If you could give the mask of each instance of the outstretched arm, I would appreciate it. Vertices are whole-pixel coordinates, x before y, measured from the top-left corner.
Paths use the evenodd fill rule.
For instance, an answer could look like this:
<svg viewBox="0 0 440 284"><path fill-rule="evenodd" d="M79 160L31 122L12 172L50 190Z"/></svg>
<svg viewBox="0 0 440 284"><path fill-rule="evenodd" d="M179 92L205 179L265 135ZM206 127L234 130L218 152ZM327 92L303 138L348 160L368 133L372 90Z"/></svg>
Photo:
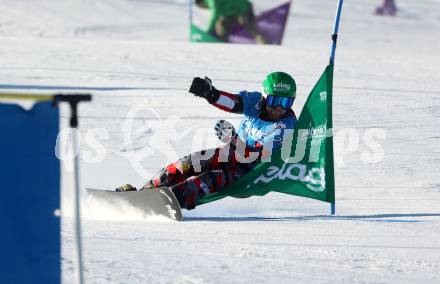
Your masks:
<svg viewBox="0 0 440 284"><path fill-rule="evenodd" d="M211 104L222 110L233 113L243 113L243 98L240 96L235 94L231 94L227 92L217 90L212 84L212 82L207 76L203 79L199 77L195 77L192 82L190 87L189 92L197 96L205 98Z"/></svg>

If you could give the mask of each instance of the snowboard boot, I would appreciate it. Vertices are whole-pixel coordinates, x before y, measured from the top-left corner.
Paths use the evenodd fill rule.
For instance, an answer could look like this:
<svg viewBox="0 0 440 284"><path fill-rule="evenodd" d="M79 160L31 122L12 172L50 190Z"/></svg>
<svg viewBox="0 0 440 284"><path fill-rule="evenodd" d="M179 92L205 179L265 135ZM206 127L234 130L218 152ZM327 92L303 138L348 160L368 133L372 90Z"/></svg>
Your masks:
<svg viewBox="0 0 440 284"><path fill-rule="evenodd" d="M391 16L395 16L396 12L397 12L397 8L395 4L394 0L387 0L385 4L387 14Z"/></svg>
<svg viewBox="0 0 440 284"><path fill-rule="evenodd" d="M394 1L395 0L385 0L382 6L376 8L375 13L377 15L386 15L395 16L397 12L397 7Z"/></svg>
<svg viewBox="0 0 440 284"><path fill-rule="evenodd" d="M255 37L254 37L257 44L267 44L269 43L265 38L264 36L260 34L256 34Z"/></svg>
<svg viewBox="0 0 440 284"><path fill-rule="evenodd" d="M132 186L133 185L127 184L125 184L115 189L115 191L119 192L136 191L137 191L137 188Z"/></svg>
<svg viewBox="0 0 440 284"><path fill-rule="evenodd" d="M378 15L383 15L385 14L385 10L383 6L379 6L381 7L377 7L375 11L375 14Z"/></svg>

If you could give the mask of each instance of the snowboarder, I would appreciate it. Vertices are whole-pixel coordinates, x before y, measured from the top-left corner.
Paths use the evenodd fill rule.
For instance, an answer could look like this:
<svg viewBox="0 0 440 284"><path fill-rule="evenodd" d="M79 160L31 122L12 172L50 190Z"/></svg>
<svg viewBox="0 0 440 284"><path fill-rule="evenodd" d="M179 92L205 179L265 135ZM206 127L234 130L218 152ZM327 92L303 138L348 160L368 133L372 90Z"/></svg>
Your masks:
<svg viewBox="0 0 440 284"><path fill-rule="evenodd" d="M397 11L397 7L394 0L384 0L382 6L377 7L375 11L375 14L380 15L388 15L393 16L395 15Z"/></svg>
<svg viewBox="0 0 440 284"><path fill-rule="evenodd" d="M292 108L296 93L296 85L294 80L289 74L282 72L275 72L268 74L263 82L263 93L242 91L236 95L216 89L209 78L195 77L192 81L189 92L198 97L204 98L212 105L225 111L244 115L237 132L232 124L224 120L219 120L215 126L216 136L224 143L223 147L196 152L182 158L164 168L143 186L141 190L150 190L165 186L170 188L176 197L181 208L192 209L196 206L199 199L205 195L220 191L232 184L255 167L263 157L269 157L273 151L281 147L284 131L295 127L297 120ZM130 191L138 189L128 184L115 189L119 191Z"/></svg>
<svg viewBox="0 0 440 284"><path fill-rule="evenodd" d="M238 25L244 27L254 38L257 43L262 44L266 44L268 43L264 36L258 31L252 4L249 0L196 0L196 5L201 8L210 9L212 14L206 31L216 36L225 42L227 42L232 29Z"/></svg>

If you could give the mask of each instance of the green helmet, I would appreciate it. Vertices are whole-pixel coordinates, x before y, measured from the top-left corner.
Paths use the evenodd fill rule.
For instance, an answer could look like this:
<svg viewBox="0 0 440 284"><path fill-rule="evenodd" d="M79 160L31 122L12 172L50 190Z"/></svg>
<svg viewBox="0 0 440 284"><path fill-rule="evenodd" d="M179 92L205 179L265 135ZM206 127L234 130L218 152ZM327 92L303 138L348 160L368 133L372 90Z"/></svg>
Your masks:
<svg viewBox="0 0 440 284"><path fill-rule="evenodd" d="M295 81L289 74L282 72L273 72L267 75L263 83L263 89L265 94L269 95L285 97L290 97L295 98L296 94L296 85Z"/></svg>

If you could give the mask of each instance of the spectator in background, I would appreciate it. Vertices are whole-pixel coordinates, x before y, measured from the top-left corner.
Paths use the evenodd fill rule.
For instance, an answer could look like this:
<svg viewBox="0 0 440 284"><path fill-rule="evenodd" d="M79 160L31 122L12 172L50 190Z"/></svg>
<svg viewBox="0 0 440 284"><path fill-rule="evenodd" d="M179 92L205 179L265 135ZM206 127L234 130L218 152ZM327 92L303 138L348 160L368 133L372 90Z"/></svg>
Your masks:
<svg viewBox="0 0 440 284"><path fill-rule="evenodd" d="M382 6L377 7L375 11L375 14L380 15L388 15L393 16L395 15L397 11L397 7L395 3L395 0L384 0Z"/></svg>
<svg viewBox="0 0 440 284"><path fill-rule="evenodd" d="M235 26L239 25L245 28L254 38L257 43L266 45L267 41L263 35L259 32L258 32L252 3L247 0L196 0L196 5L201 8L210 9L211 11L211 17L206 31L213 34L223 41L228 42L231 31Z"/></svg>

